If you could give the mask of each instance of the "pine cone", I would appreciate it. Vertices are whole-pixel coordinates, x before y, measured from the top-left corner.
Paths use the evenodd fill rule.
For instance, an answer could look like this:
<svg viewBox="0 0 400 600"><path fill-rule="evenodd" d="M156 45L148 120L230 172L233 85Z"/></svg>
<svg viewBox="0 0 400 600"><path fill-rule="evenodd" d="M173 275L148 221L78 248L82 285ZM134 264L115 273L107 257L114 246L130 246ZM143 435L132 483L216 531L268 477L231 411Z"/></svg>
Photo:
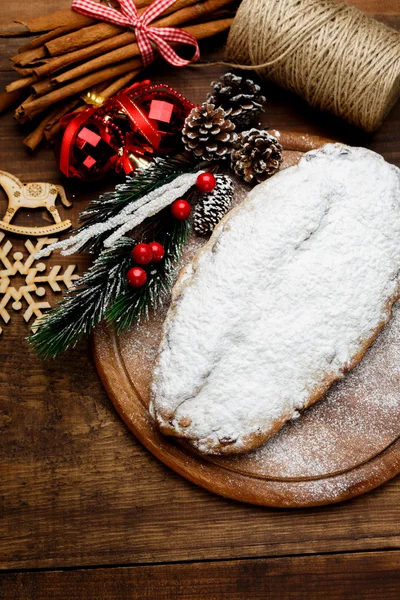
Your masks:
<svg viewBox="0 0 400 600"><path fill-rule="evenodd" d="M255 120L263 109L263 105L266 101L266 98L260 94L262 88L250 79L246 79L228 72L217 81L211 84L214 90L214 93L208 95L208 101L218 107L222 107L225 111L226 115L235 124L238 129L243 129L249 127Z"/></svg>
<svg viewBox="0 0 400 600"><path fill-rule="evenodd" d="M216 186L210 194L202 195L194 210L194 216L193 227L195 232L200 235L209 235L229 209L231 205L233 197L233 183L230 177L223 175L217 175L216 178L217 181Z"/></svg>
<svg viewBox="0 0 400 600"><path fill-rule="evenodd" d="M243 132L239 135L234 145L234 149L231 155L231 166L235 173L247 182L251 182L254 178L258 182L263 181L275 173L278 169L282 160L282 153L283 149L277 139L264 130L253 129Z"/></svg>
<svg viewBox="0 0 400 600"><path fill-rule="evenodd" d="M236 137L235 131L235 126L226 116L223 108L215 108L212 104L205 102L199 107L195 107L187 117L182 130L182 138L185 148L192 153L197 159L207 161L219 160L229 156L232 150L232 145Z"/></svg>

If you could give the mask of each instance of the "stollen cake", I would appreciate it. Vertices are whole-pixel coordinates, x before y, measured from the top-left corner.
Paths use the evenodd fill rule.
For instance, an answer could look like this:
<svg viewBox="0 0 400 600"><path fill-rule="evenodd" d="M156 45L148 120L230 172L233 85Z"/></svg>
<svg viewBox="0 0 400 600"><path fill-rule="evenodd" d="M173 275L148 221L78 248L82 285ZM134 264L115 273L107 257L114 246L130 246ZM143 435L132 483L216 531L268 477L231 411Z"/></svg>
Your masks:
<svg viewBox="0 0 400 600"><path fill-rule="evenodd" d="M252 190L245 201L224 218L205 247L181 273L175 287L154 372L150 411L163 433L184 438L202 453L225 454L246 452L259 446L302 410L320 399L329 387L357 364L390 316L392 304L399 298L400 254L400 170L375 153L366 149L330 144L306 154L298 165L281 172Z"/></svg>

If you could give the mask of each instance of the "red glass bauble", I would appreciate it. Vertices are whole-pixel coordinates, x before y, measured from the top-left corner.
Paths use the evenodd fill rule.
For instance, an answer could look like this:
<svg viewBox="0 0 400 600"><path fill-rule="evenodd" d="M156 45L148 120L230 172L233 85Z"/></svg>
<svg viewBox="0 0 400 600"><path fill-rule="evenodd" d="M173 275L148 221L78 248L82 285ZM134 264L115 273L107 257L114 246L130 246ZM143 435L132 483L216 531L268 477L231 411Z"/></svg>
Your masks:
<svg viewBox="0 0 400 600"><path fill-rule="evenodd" d="M135 262L140 265L144 265L150 263L153 257L151 249L149 245L144 243L140 243L133 248L132 253L132 257Z"/></svg>
<svg viewBox="0 0 400 600"><path fill-rule="evenodd" d="M172 203L171 210L172 214L176 219L181 220L185 220L189 217L191 212L191 208L190 203L183 199L179 199Z"/></svg>
<svg viewBox="0 0 400 600"><path fill-rule="evenodd" d="M158 242L154 241L149 244L150 249L152 253L152 259L154 262L158 262L162 260L164 256L165 252L165 250L163 246Z"/></svg>
<svg viewBox="0 0 400 600"><path fill-rule="evenodd" d="M128 283L131 287L135 288L139 288L146 284L147 278L147 274L142 268L138 267L131 267L127 273L127 277Z"/></svg>
<svg viewBox="0 0 400 600"><path fill-rule="evenodd" d="M200 192L204 193L208 193L214 190L216 183L216 179L212 173L206 172L198 176L196 181L196 185Z"/></svg>
<svg viewBox="0 0 400 600"><path fill-rule="evenodd" d="M149 80L137 82L110 98L99 108L89 107L83 112L75 112L64 116L60 121L64 131L58 152L58 160L61 171L68 177L76 177L88 181L104 177L111 169L129 175L137 168L145 168L154 157L179 152L183 147L181 138L184 121L195 106L175 90L166 84L152 84Z"/></svg>

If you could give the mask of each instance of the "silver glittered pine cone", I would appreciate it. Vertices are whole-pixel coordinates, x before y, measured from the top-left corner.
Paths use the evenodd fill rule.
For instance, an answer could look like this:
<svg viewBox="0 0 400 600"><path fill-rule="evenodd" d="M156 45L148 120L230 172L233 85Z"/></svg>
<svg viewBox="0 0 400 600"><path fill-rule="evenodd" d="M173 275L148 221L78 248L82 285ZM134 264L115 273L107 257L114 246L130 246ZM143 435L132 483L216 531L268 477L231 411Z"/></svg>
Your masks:
<svg viewBox="0 0 400 600"><path fill-rule="evenodd" d="M228 158L232 150L232 145L236 138L235 125L226 117L225 112L222 108L215 108L213 104L206 102L200 106L193 109L188 116L185 121L182 132L182 139L186 150L192 153L196 159L209 162Z"/></svg>
<svg viewBox="0 0 400 600"><path fill-rule="evenodd" d="M199 235L209 235L231 206L233 198L233 183L230 177L223 175L216 175L216 185L213 191L208 194L202 194L198 202L195 207L194 212L193 229Z"/></svg>
<svg viewBox="0 0 400 600"><path fill-rule="evenodd" d="M279 168L282 161L282 153L283 149L276 138L264 130L253 129L240 133L234 145L234 149L231 155L231 166L234 172L245 181L249 183L253 181L262 182L274 174Z"/></svg>
<svg viewBox="0 0 400 600"><path fill-rule="evenodd" d="M213 103L215 106L224 108L226 114L235 125L238 130L250 127L259 116L267 99L260 93L262 88L253 81L236 75L228 72L217 81L212 83L213 93L208 95L208 102Z"/></svg>

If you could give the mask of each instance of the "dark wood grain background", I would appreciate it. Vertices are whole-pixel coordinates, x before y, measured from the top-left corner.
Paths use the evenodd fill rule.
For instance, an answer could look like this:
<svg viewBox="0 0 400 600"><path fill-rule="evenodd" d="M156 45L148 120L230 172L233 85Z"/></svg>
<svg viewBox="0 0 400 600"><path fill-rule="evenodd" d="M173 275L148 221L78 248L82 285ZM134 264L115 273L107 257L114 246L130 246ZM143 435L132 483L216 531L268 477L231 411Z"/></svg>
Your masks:
<svg viewBox="0 0 400 600"><path fill-rule="evenodd" d="M400 477L356 500L336 506L302 510L277 510L254 507L225 500L191 484L162 465L138 443L119 420L96 375L87 340L63 357L46 363L34 357L24 340L29 330L20 313L15 313L0 338L0 570L0 596L1 600L60 599L221 599L244 600L270 598L294 599L399 599L400 591ZM400 103L377 133L369 137L329 116L319 114L291 95L265 84L267 100L265 119L272 127L313 132L374 149L400 167ZM51 149L42 149L32 157L22 146L23 133L8 113L0 119L0 169L8 170L25 181L50 181L63 184L74 203L73 210L59 209L76 222L77 214L105 185L82 185L61 179ZM155 81L169 82L196 103L205 97L209 81L224 71L220 68L174 70L166 65L153 67L149 74ZM0 25L22 16L37 15L70 5L69 0L39 0L25 4L1 0ZM400 30L400 0L356 0L357 4ZM18 40L0 38L0 85L12 80L8 57L16 52ZM204 57L222 54L223 38L207 43ZM42 214L20 217L25 224L40 224ZM81 272L89 262L84 255L75 261ZM67 264L73 261L53 256L49 264ZM18 250L24 242L9 236ZM0 212L6 208L5 198L0 195ZM110 179L106 185L110 188L116 183Z"/></svg>

